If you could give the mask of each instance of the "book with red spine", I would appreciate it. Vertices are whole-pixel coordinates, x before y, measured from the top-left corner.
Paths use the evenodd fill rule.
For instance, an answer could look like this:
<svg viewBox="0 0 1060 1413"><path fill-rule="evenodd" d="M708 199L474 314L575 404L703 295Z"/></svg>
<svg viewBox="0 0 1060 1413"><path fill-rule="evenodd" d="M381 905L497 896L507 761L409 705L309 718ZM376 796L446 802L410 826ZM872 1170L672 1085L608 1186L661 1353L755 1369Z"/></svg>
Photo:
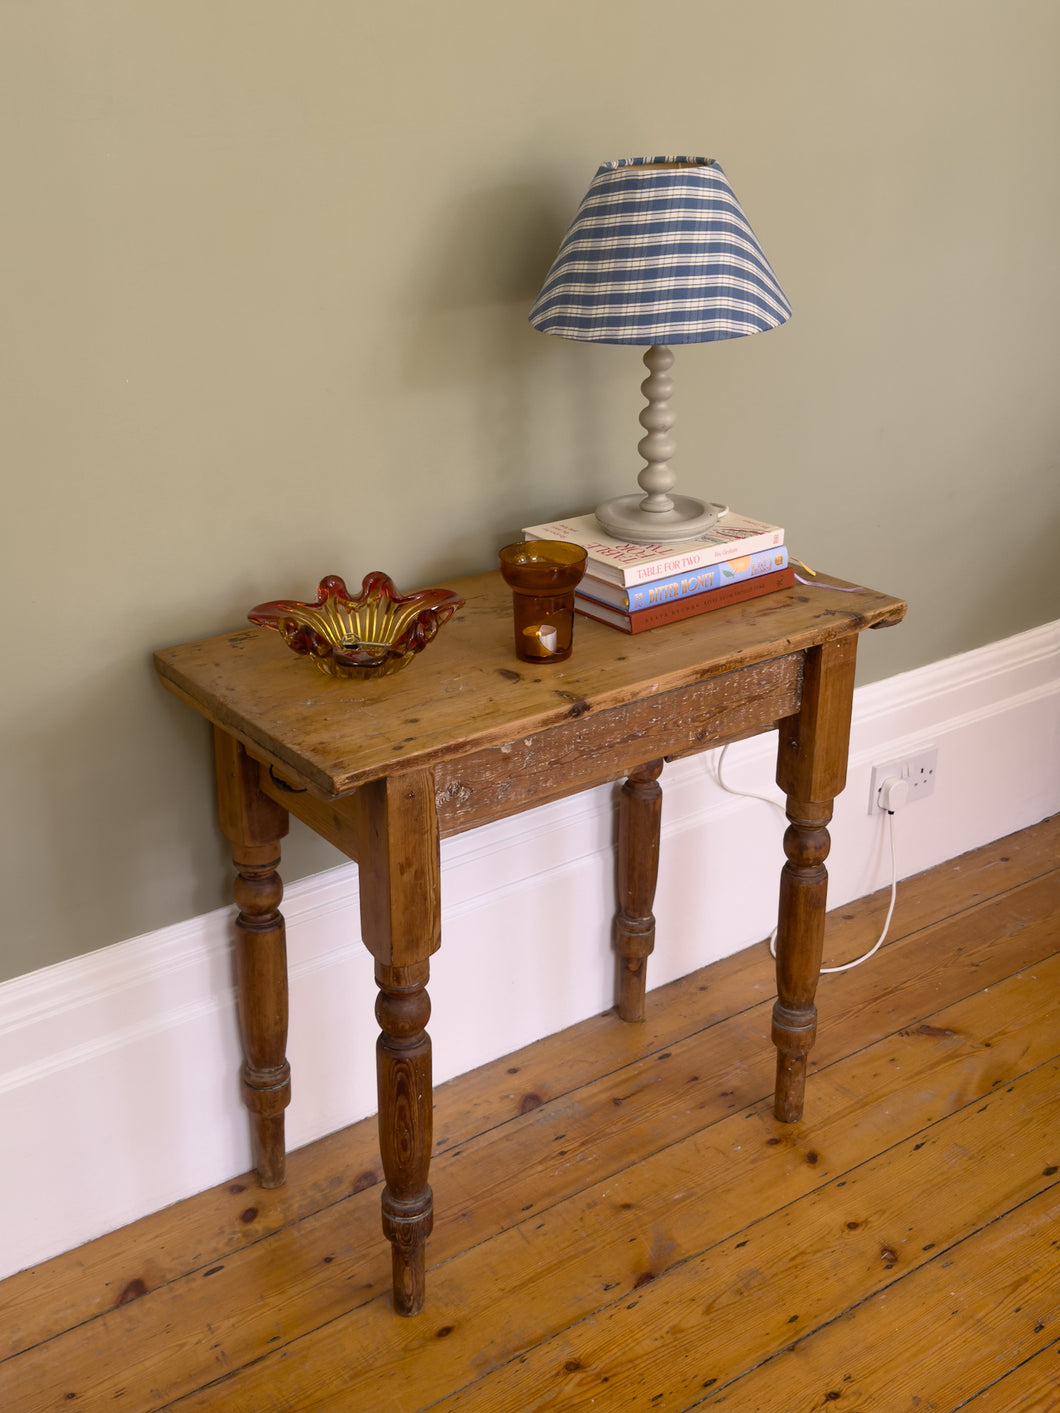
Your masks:
<svg viewBox="0 0 1060 1413"><path fill-rule="evenodd" d="M701 594L673 600L629 614L577 591L575 597L575 610L584 616L632 634L648 630L792 587L795 581L795 569L789 565L785 569L724 585Z"/></svg>

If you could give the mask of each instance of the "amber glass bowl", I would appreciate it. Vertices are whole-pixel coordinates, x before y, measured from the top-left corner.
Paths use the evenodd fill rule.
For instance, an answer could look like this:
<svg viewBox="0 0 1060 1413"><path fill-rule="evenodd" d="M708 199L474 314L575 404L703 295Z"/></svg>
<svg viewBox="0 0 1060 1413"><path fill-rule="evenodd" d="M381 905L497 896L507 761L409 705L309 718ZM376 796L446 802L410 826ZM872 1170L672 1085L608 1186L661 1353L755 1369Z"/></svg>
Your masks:
<svg viewBox="0 0 1060 1413"><path fill-rule="evenodd" d="M405 666L415 654L423 650L466 600L447 589L423 589L401 596L388 575L375 571L364 576L360 594L351 597L342 578L331 574L320 581L316 602L274 601L257 605L247 616L251 622L277 630L292 651L311 657L320 670L335 677L365 679L392 674Z"/></svg>
<svg viewBox="0 0 1060 1413"><path fill-rule="evenodd" d="M573 589L580 581L586 569L587 553L581 546L559 541L526 541L504 547L499 553L501 573L512 588L525 593L549 594Z"/></svg>

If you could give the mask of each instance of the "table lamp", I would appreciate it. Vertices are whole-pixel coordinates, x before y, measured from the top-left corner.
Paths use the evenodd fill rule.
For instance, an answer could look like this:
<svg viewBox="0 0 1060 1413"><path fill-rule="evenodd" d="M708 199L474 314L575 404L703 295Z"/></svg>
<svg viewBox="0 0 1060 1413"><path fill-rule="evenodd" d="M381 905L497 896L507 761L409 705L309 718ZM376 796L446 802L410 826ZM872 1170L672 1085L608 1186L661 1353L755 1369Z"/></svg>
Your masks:
<svg viewBox="0 0 1060 1413"><path fill-rule="evenodd" d="M652 543L692 538L707 532L726 508L682 495L671 495L676 479L668 463L676 450L670 434L674 419L670 409L672 345L741 337L777 327L791 318L790 306L720 165L710 158L659 156L617 159L600 167L567 233L528 318L541 331L576 340L648 346L643 360L650 373L640 387L648 402L638 417L647 434L637 446L646 463L638 477L641 493L607 499L595 512L606 533L621 541Z"/></svg>

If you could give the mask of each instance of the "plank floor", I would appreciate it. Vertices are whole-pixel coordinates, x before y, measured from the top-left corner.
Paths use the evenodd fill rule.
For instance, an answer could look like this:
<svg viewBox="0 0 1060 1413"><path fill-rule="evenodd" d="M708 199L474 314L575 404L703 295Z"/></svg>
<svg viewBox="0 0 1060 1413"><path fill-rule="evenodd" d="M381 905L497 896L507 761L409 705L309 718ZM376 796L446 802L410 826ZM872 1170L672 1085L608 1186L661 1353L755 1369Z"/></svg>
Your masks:
<svg viewBox="0 0 1060 1413"><path fill-rule="evenodd" d="M0 1284L0 1407L13 1413L65 1410L196 1413L528 1413L540 1410L664 1413L720 1408L736 1413L1057 1413L1060 1396L1060 817L901 883L889 941L867 965L820 981L821 1022L803 1123L789 1128L772 1119L771 965L764 943L650 994L643 1026L602 1015L438 1088L432 1177L437 1209L424 1314L404 1321L389 1308L389 1256L378 1227L379 1172L374 1121L358 1124L291 1155L287 1187L268 1193L243 1176ZM882 893L830 914L826 963L846 961L873 943L886 903Z"/></svg>

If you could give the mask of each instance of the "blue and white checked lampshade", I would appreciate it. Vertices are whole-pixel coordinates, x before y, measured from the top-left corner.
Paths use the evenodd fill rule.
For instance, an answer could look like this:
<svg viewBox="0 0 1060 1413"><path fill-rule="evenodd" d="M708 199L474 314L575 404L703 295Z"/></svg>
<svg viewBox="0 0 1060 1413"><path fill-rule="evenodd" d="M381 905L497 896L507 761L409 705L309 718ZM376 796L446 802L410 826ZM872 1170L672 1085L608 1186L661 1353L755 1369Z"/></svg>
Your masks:
<svg viewBox="0 0 1060 1413"><path fill-rule="evenodd" d="M562 244L529 317L538 330L572 339L644 346L692 343L745 336L777 327L790 319L792 310L723 171L711 158L669 156L618 159L600 167Z"/></svg>

